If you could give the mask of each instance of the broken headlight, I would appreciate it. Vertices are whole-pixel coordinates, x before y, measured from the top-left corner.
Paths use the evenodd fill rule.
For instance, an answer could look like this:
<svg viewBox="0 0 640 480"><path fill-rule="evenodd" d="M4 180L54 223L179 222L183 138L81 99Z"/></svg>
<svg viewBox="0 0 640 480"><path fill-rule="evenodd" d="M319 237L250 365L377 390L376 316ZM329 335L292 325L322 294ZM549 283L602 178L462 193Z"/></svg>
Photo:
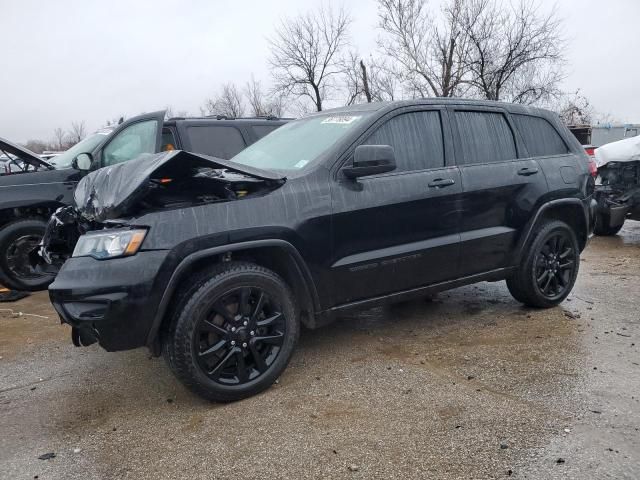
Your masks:
<svg viewBox="0 0 640 480"><path fill-rule="evenodd" d="M133 255L137 253L145 237L147 231L143 229L138 229L134 230L116 230L97 232L91 232L84 235L80 236L73 253L72 257L90 256L97 259L106 259Z"/></svg>

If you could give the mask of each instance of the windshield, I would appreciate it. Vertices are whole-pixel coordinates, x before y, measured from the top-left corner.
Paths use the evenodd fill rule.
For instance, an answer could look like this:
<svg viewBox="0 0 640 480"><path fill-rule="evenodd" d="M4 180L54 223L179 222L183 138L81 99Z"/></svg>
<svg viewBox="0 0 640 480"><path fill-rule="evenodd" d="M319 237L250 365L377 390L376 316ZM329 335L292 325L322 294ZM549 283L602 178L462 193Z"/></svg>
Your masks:
<svg viewBox="0 0 640 480"><path fill-rule="evenodd" d="M52 158L49 162L52 165L57 169L63 169L71 167L73 159L80 153L91 153L108 135L112 133L113 129L103 129L91 135L64 152L63 153Z"/></svg>
<svg viewBox="0 0 640 480"><path fill-rule="evenodd" d="M305 118L288 123L272 132L233 157L231 161L241 164L263 169L284 170L298 170L316 160L325 150L333 145L363 120L371 112L353 112L355 113L330 114Z"/></svg>

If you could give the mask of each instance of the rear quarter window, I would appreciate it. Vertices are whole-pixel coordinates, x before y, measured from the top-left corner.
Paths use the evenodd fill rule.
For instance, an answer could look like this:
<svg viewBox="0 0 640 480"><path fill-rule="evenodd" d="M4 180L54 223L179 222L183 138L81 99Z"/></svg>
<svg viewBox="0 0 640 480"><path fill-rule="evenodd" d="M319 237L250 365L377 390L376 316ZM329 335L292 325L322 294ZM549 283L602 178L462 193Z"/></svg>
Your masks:
<svg viewBox="0 0 640 480"><path fill-rule="evenodd" d="M517 155L514 136L504 114L497 112L465 111L456 111L455 116L459 134L459 144L456 150L456 156L458 164L472 164L497 162L516 159Z"/></svg>
<svg viewBox="0 0 640 480"><path fill-rule="evenodd" d="M512 117L530 155L535 157L540 156L545 156L560 155L568 153L568 147L556 129L544 118L527 115L513 114Z"/></svg>
<svg viewBox="0 0 640 480"><path fill-rule="evenodd" d="M186 129L192 151L225 159L230 159L245 148L246 145L241 133L237 128L229 126L191 126Z"/></svg>

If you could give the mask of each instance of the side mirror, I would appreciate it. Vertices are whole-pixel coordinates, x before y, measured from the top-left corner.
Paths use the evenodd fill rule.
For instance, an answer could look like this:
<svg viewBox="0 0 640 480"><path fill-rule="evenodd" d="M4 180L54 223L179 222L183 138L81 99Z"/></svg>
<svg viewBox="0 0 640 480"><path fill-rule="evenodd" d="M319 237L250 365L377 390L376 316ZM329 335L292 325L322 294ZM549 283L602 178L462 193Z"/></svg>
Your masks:
<svg viewBox="0 0 640 480"><path fill-rule="evenodd" d="M389 172L395 170L396 166L395 157L393 147L386 145L361 145L355 148L353 164L342 169L345 176L352 179L359 177Z"/></svg>
<svg viewBox="0 0 640 480"><path fill-rule="evenodd" d="M82 171L88 171L90 170L93 159L92 155L89 153L81 153L76 156L72 162L72 168Z"/></svg>

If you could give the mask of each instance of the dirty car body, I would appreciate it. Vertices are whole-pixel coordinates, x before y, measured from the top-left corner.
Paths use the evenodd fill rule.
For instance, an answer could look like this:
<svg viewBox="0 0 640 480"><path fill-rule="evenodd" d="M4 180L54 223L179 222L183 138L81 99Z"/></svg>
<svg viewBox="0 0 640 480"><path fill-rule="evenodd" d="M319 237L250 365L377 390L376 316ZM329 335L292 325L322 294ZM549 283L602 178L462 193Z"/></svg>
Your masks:
<svg viewBox="0 0 640 480"><path fill-rule="evenodd" d="M268 387L286 366L297 337L299 323L315 329L346 311L402 300L481 281L506 280L515 298L530 305L546 307L558 304L568 295L577 274L579 255L592 232L595 207L587 157L580 145L551 112L502 103L439 99L363 105L319 113L292 122L226 162L186 153L151 157L87 177L78 189L76 213L89 228L49 289L51 300L63 321L73 326L75 344L97 343L111 351L148 346L154 354L165 353L178 378L201 395L216 401L238 400ZM192 166L178 179L171 165L183 155ZM201 303L214 302L208 315ZM126 167L136 171L128 183ZM200 367L184 368L185 362L196 362Z"/></svg>

